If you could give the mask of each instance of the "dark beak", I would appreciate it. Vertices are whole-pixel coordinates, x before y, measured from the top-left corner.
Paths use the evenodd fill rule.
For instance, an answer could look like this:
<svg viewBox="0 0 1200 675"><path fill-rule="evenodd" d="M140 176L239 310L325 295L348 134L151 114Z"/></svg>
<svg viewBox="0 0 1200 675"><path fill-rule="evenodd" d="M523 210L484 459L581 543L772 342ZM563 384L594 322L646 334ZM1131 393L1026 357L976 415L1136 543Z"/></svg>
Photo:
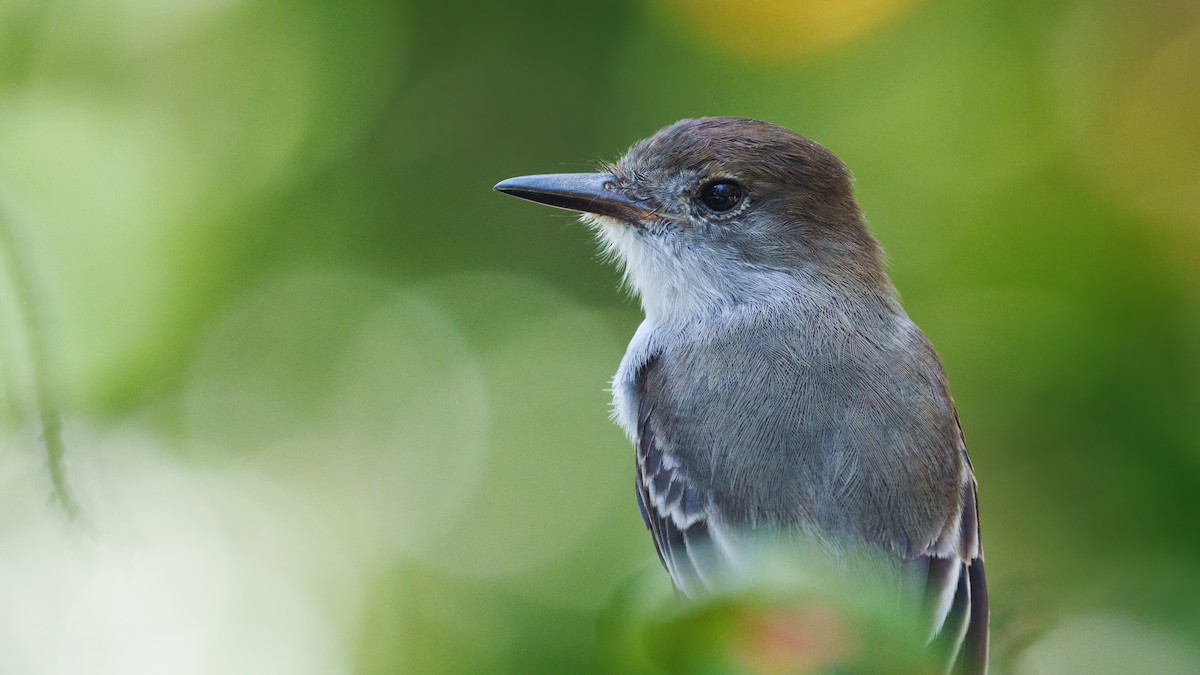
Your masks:
<svg viewBox="0 0 1200 675"><path fill-rule="evenodd" d="M636 223L651 215L652 211L646 203L631 198L615 189L616 177L607 173L576 173L572 174L551 174L524 176L507 179L495 185L494 189L509 195L555 207L616 218L629 223Z"/></svg>

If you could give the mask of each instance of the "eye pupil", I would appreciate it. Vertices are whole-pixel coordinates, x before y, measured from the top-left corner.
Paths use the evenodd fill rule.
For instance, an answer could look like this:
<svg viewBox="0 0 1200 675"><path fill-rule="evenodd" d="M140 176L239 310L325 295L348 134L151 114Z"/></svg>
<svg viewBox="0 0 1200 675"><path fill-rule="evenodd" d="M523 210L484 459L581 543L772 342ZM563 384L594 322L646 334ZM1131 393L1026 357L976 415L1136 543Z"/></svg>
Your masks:
<svg viewBox="0 0 1200 675"><path fill-rule="evenodd" d="M705 206L716 212L725 212L733 208L742 200L743 194L741 186L731 180L718 180L706 184L701 190L700 197Z"/></svg>

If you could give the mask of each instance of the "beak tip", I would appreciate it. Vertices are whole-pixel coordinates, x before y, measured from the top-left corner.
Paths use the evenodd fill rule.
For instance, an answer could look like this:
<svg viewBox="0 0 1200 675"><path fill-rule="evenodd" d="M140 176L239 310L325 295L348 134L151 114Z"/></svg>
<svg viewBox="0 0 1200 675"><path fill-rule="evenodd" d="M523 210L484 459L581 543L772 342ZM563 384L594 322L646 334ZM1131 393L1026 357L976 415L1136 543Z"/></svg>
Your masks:
<svg viewBox="0 0 1200 675"><path fill-rule="evenodd" d="M502 193L511 193L518 185L518 179L513 178L509 178L499 182L493 186L493 190Z"/></svg>

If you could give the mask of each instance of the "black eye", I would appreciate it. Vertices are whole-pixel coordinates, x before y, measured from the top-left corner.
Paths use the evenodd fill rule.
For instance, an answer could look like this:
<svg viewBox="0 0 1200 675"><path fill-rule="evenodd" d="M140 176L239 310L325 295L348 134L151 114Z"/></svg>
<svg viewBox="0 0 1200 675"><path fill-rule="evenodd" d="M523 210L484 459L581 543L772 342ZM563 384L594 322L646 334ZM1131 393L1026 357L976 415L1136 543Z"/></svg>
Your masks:
<svg viewBox="0 0 1200 675"><path fill-rule="evenodd" d="M700 190L700 198L705 206L715 212L723 212L728 211L740 203L743 197L743 191L741 185L729 180L717 180L705 184Z"/></svg>

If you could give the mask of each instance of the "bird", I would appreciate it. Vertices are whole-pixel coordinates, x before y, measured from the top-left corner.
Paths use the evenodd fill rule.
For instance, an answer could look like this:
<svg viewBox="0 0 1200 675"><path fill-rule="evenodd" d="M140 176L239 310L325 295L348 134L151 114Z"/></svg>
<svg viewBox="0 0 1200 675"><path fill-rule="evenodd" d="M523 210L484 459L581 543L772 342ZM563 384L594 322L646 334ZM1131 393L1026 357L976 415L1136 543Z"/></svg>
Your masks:
<svg viewBox="0 0 1200 675"><path fill-rule="evenodd" d="M784 127L746 117L685 118L632 145L620 159L593 173L527 175L500 181L495 191L579 213L623 270L624 282L639 299L644 315L612 381L614 417L636 447L635 497L663 566L682 595L696 598L714 590L726 571L737 567L747 533L765 533L824 546L835 553L856 550L877 554L904 570L919 599L926 642L941 645L948 673L987 673L989 614L974 472L942 363L928 339L907 314L885 269L882 248L868 230L846 165L822 145Z"/></svg>

